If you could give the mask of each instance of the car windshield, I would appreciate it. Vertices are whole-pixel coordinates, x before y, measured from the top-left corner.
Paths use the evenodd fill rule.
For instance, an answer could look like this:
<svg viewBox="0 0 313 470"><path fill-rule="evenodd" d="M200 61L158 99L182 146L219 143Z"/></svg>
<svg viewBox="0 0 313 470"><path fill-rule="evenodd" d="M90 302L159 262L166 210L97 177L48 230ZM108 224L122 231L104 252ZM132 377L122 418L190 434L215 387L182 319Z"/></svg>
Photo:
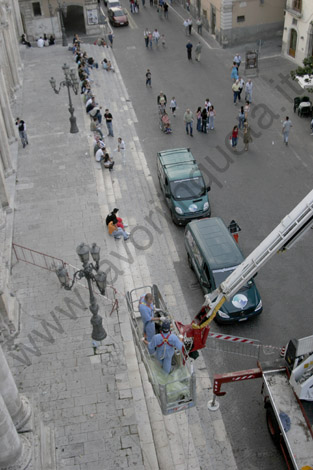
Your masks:
<svg viewBox="0 0 313 470"><path fill-rule="evenodd" d="M116 10L118 11L114 11L114 16L117 17L121 16L125 16L125 13L121 10Z"/></svg>
<svg viewBox="0 0 313 470"><path fill-rule="evenodd" d="M192 199L201 197L206 194L206 189L204 181L202 177L197 177L193 178L186 179L178 180L170 182L170 186L171 192L175 200L186 199Z"/></svg>
<svg viewBox="0 0 313 470"><path fill-rule="evenodd" d="M213 275L216 287L218 287L234 270L238 267L236 266L232 267L222 269L214 270L213 271ZM252 280L249 280L246 284L241 287L238 291L239 292L246 289L250 288L252 286L253 282Z"/></svg>

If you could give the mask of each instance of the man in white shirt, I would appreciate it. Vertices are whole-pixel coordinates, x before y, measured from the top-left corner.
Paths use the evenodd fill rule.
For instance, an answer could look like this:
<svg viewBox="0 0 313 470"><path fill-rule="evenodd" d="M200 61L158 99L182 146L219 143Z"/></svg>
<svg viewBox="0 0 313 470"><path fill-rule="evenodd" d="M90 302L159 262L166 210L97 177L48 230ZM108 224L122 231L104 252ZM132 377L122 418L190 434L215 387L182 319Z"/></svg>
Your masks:
<svg viewBox="0 0 313 470"><path fill-rule="evenodd" d="M122 157L122 160L124 166L126 163L125 151L126 149L125 143L121 137L118 137L118 147L117 149L120 153Z"/></svg>
<svg viewBox="0 0 313 470"><path fill-rule="evenodd" d="M239 69L241 62L241 57L238 52L237 54L236 52L235 58L234 56L233 62L236 63L236 64L238 68Z"/></svg>
<svg viewBox="0 0 313 470"><path fill-rule="evenodd" d="M37 46L41 48L44 47L44 41L42 37L40 37L37 41Z"/></svg>

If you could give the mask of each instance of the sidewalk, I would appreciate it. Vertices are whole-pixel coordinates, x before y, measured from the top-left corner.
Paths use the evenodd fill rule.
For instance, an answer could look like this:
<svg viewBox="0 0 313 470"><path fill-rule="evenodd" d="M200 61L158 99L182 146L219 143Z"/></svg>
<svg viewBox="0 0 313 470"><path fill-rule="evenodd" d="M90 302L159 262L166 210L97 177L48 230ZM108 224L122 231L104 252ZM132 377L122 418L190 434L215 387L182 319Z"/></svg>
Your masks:
<svg viewBox="0 0 313 470"><path fill-rule="evenodd" d="M136 118L111 50L85 44L85 50L99 62L106 56L112 60L117 73L108 73L101 69L92 71L93 91L103 110L108 107L113 115L114 138L106 138L107 145L116 162L113 172L98 169L92 153L90 123L79 95L72 98L80 134L69 134L69 118L66 89L55 95L48 82L52 75L58 82L64 78L61 67L65 61L74 68L73 55L60 46L43 49L32 48L25 51L24 88L19 113L28 125L29 146L20 150L18 161L14 233L14 242L63 259L76 266L80 266L75 250L81 240L90 244L95 241L101 248L102 269L111 268L110 277L119 293L120 308L110 316L108 307L100 304L100 312L108 337L104 340L98 356L93 355L87 291L78 288L72 293L60 289L55 275L20 262L13 267L14 292L21 303L21 332L7 356L18 386L32 402L34 417L33 439L35 444L34 469L109 470L116 468L198 470L237 469L220 413L207 411L207 402L212 396L210 381L201 355L196 364L198 407L163 418L142 364L138 364L123 293L132 288L156 283L171 310L179 321L191 322L176 276L173 263L179 259L170 231L172 223L163 212L134 125ZM108 237L104 218L113 207L119 207L121 216L128 222L132 237L127 243ZM115 150L118 135L126 142L126 166L123 166Z"/></svg>

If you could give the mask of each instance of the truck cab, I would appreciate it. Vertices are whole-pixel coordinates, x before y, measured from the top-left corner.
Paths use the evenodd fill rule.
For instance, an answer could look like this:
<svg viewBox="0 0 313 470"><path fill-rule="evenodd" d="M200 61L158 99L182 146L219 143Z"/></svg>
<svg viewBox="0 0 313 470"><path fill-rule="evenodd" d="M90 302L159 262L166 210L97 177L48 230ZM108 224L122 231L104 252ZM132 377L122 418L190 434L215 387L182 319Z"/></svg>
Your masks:
<svg viewBox="0 0 313 470"><path fill-rule="evenodd" d="M157 157L157 171L160 187L164 195L171 214L172 221L178 225L185 225L192 220L205 217L210 217L211 213L211 208L207 193L211 188L206 186L203 176L189 148L177 148L158 152Z"/></svg>

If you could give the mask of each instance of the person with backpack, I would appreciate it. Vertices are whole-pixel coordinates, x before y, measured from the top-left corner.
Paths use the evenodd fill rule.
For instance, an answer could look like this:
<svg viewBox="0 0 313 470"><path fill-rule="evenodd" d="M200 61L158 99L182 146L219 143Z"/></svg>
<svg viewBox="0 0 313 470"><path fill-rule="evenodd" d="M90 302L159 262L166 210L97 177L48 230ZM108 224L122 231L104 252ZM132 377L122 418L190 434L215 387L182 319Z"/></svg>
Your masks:
<svg viewBox="0 0 313 470"><path fill-rule="evenodd" d="M175 352L175 348L182 352L183 346L183 342L173 333L171 333L170 325L170 321L165 318L163 321L161 328L161 333L157 334L153 336L150 342L143 340L148 346L149 353L152 355L156 354L156 356L164 372L168 375L171 371L172 363L172 358ZM165 317L161 317L162 319Z"/></svg>

